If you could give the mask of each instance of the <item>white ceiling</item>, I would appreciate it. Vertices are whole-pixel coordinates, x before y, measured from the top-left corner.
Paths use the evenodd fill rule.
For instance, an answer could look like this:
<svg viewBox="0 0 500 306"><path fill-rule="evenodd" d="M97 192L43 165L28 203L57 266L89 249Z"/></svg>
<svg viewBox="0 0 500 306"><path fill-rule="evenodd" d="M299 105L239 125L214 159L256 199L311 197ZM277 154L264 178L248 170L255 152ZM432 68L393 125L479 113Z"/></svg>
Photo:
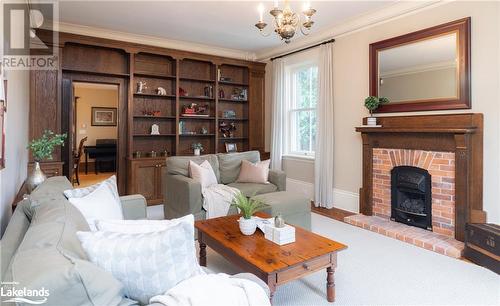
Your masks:
<svg viewBox="0 0 500 306"><path fill-rule="evenodd" d="M446 64L455 63L457 56L457 38L455 33L447 35L433 38L381 51L379 54L379 65L381 74L389 73L406 70L417 69L420 67L427 67L434 66L438 64Z"/></svg>
<svg viewBox="0 0 500 306"><path fill-rule="evenodd" d="M283 44L274 34L269 37L262 37L254 26L258 19L258 9L259 1L97 1L61 1L59 5L61 22L101 28L122 32L190 42L251 52L279 46ZM311 5L319 12L312 18L315 22L312 33L334 26L363 14L379 10L394 3L396 1L312 1ZM292 9L301 10L304 1L292 1ZM263 2L267 12L273 5L273 1ZM271 16L265 12L264 22L271 24ZM301 36L296 34L295 40Z"/></svg>

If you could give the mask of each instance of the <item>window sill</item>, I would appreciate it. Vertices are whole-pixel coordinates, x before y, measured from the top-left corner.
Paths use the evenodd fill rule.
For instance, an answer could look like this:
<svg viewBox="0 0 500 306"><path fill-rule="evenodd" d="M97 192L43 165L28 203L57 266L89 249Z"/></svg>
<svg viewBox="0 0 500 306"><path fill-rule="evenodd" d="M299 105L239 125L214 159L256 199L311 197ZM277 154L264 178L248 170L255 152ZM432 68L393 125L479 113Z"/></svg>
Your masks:
<svg viewBox="0 0 500 306"><path fill-rule="evenodd" d="M291 154L287 154L282 156L282 158L286 160L295 160L300 161L313 162L315 161L315 157L314 156L296 155Z"/></svg>

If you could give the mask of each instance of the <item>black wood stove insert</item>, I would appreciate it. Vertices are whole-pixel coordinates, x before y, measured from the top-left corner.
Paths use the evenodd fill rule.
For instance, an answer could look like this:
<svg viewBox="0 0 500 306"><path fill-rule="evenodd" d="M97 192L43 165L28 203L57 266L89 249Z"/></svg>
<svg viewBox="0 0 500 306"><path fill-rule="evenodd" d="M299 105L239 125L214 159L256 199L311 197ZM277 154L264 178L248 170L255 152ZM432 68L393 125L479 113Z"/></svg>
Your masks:
<svg viewBox="0 0 500 306"><path fill-rule="evenodd" d="M431 176L427 170L410 166L396 166L391 171L391 220L403 223L428 230L432 230L432 226L431 205L432 201Z"/></svg>

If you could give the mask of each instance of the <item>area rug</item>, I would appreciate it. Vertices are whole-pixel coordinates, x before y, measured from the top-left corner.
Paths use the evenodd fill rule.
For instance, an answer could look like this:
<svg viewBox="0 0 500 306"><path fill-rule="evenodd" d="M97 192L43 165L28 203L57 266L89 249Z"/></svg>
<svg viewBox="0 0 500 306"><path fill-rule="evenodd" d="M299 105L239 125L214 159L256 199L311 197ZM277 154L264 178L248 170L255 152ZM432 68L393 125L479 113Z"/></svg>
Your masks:
<svg viewBox="0 0 500 306"><path fill-rule="evenodd" d="M334 305L500 305L500 278L497 274L474 264L442 255L338 221L312 213L312 230L317 233L348 245L348 249L339 253L338 266L335 274L336 298ZM273 298L273 305L333 305L326 301L326 271L320 271L302 279L294 281L279 287ZM242 271L208 248L208 268L216 272L234 274Z"/></svg>

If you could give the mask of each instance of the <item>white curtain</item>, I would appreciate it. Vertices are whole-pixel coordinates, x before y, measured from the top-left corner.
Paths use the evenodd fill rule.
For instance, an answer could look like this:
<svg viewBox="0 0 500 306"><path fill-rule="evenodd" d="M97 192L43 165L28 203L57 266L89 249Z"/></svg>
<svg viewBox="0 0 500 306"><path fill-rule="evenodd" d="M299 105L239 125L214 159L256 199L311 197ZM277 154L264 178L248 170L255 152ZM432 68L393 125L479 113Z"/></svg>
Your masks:
<svg viewBox="0 0 500 306"><path fill-rule="evenodd" d="M272 124L271 147L271 169L278 170L282 170L282 157L284 149L284 132L285 121L284 117L285 107L285 64L283 59L275 59L272 64L273 85L272 108Z"/></svg>
<svg viewBox="0 0 500 306"><path fill-rule="evenodd" d="M315 205L321 207L332 208L333 206L334 150L334 126L333 117L334 113L333 96L333 44L320 45L320 50L318 70L319 91L318 96L319 98L317 106L317 129L315 159Z"/></svg>

